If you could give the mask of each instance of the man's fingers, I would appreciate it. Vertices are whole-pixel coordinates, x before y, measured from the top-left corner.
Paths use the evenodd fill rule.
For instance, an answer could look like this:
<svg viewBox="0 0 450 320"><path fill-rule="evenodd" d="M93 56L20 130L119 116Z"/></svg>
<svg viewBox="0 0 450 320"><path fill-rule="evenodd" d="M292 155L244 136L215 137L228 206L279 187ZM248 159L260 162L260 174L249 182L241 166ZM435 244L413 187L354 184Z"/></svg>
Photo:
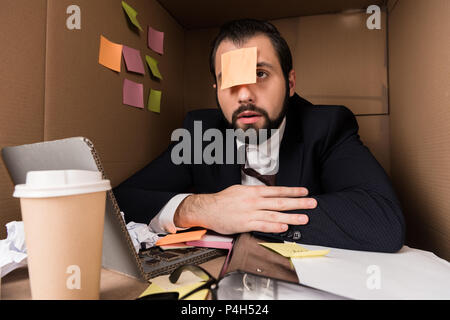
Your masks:
<svg viewBox="0 0 450 320"><path fill-rule="evenodd" d="M314 209L317 205L317 201L313 198L262 198L258 203L259 208L264 210L279 211L283 211L303 209Z"/></svg>
<svg viewBox="0 0 450 320"><path fill-rule="evenodd" d="M268 233L279 233L287 231L288 227L286 224L281 223L277 223L265 221L258 221L254 220L256 221L251 221L248 226L249 228L248 232L249 231L256 231Z"/></svg>
<svg viewBox="0 0 450 320"><path fill-rule="evenodd" d="M284 213L273 211L262 210L254 213L252 220L255 221L260 221L274 223L285 224L296 225L300 225L307 224L309 220L308 216L304 214L296 214Z"/></svg>
<svg viewBox="0 0 450 320"><path fill-rule="evenodd" d="M256 189L258 190L258 194L263 197L281 197L279 198L288 197L299 197L308 195L308 191L306 188L302 187L291 187L269 186L261 186Z"/></svg>

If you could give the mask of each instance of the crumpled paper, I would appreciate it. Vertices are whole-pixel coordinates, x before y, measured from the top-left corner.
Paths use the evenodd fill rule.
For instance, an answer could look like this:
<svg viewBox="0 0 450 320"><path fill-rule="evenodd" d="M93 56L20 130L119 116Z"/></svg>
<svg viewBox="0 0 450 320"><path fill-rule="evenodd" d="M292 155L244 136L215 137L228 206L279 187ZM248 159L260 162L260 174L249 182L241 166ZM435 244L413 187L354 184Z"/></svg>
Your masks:
<svg viewBox="0 0 450 320"><path fill-rule="evenodd" d="M1 271L0 278L20 267L27 265L27 252L26 248L24 226L22 221L13 221L6 224L7 232L7 238L3 240L0 240L0 265ZM134 222L129 222L126 226L136 251L138 253L141 246L147 249L155 245L159 238L157 234L152 232L148 225ZM124 213L121 211L122 218L124 218Z"/></svg>
<svg viewBox="0 0 450 320"><path fill-rule="evenodd" d="M147 249L154 246L160 237L157 234L152 232L150 228L147 224L137 223L130 221L126 226L136 251L138 253L141 247ZM121 212L122 217L125 221L123 212Z"/></svg>
<svg viewBox="0 0 450 320"><path fill-rule="evenodd" d="M25 238L24 226L22 221L13 221L6 224L7 232L7 238L3 240L0 240L0 263L1 273L0 278L1 278L12 271L20 267L27 265L27 258Z"/></svg>

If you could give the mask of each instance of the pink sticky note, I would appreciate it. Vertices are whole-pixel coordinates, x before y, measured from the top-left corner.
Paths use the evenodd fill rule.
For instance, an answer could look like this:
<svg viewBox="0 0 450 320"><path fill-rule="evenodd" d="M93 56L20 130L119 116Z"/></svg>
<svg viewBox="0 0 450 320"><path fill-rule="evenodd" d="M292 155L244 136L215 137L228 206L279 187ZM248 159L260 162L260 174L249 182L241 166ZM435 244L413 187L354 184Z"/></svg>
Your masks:
<svg viewBox="0 0 450 320"><path fill-rule="evenodd" d="M231 250L231 249L233 245L231 242L213 241L207 241L197 240L195 241L190 241L184 242L187 244L185 245L200 247L216 248L221 249L226 249Z"/></svg>
<svg viewBox="0 0 450 320"><path fill-rule="evenodd" d="M145 74L144 63L143 65L142 59L140 53L140 51L136 49L128 47L124 45L122 50L127 70L133 72L135 72L141 74Z"/></svg>
<svg viewBox="0 0 450 320"><path fill-rule="evenodd" d="M123 104L124 104L140 108L144 108L143 89L143 84L138 83L131 81L127 79L124 79L123 86Z"/></svg>
<svg viewBox="0 0 450 320"><path fill-rule="evenodd" d="M164 32L161 32L156 30L149 26L148 27L148 47L154 51L162 55L164 50Z"/></svg>
<svg viewBox="0 0 450 320"><path fill-rule="evenodd" d="M219 278L222 278L225 274L226 270L227 271L230 258L230 256L232 251L231 248L228 252L227 256L224 263L221 271L219 275Z"/></svg>

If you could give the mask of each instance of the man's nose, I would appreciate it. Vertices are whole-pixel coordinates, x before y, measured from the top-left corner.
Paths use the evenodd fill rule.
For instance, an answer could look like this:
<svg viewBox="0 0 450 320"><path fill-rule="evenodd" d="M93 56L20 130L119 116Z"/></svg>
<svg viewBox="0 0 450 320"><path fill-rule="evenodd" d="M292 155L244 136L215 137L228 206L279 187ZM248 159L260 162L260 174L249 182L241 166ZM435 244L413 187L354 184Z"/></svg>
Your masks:
<svg viewBox="0 0 450 320"><path fill-rule="evenodd" d="M236 91L238 99L239 104L242 104L255 103L255 98L254 93L250 85L239 85L234 88Z"/></svg>

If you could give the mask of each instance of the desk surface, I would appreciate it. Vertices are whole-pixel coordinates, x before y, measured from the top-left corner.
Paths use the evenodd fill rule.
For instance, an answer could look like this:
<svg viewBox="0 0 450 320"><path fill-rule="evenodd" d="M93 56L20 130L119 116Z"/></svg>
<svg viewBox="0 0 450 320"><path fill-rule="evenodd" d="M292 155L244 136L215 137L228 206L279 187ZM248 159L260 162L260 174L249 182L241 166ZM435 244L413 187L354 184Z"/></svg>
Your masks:
<svg viewBox="0 0 450 320"><path fill-rule="evenodd" d="M131 277L126 276L110 270L102 269L101 274L100 295L100 299L105 300L131 300L135 299L147 288L149 284ZM13 271L1 279L1 299L8 300L27 300L31 299L31 293L28 273L28 269L25 267ZM218 277L222 266L225 260L225 256L221 256L219 257L201 264L201 266L211 273L214 277Z"/></svg>

